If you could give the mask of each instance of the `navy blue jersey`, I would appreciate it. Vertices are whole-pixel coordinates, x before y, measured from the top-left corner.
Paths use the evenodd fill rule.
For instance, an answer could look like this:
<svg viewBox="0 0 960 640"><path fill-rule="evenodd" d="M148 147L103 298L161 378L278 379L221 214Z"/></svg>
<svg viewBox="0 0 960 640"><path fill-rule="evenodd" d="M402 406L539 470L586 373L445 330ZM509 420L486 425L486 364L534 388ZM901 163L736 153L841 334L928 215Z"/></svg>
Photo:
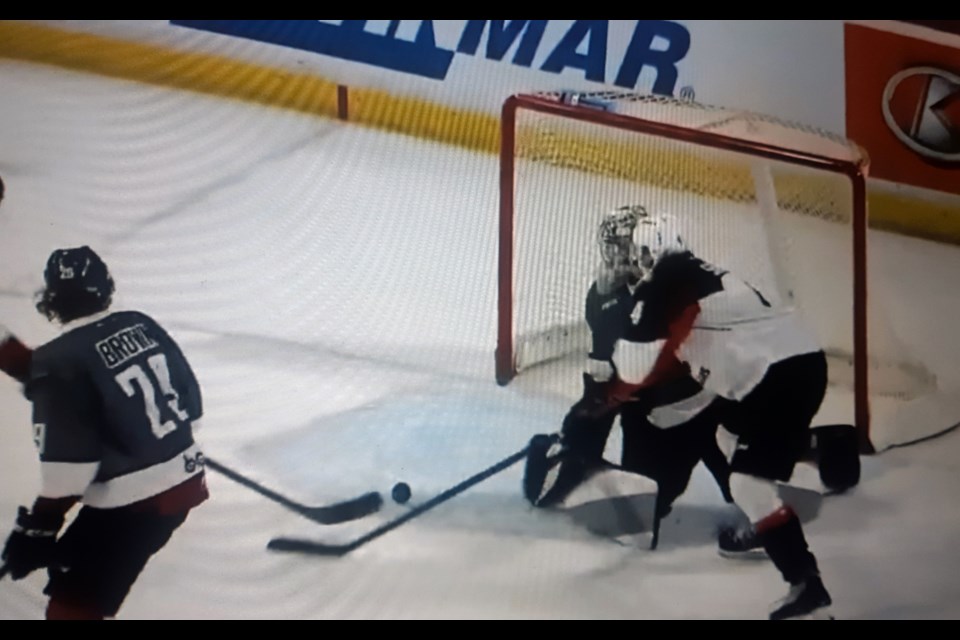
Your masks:
<svg viewBox="0 0 960 640"><path fill-rule="evenodd" d="M591 332L592 347L589 357L596 360L611 360L617 339L624 337L631 329L631 312L634 307L634 298L630 288L625 284L606 294L601 294L595 281L588 291L585 307L585 317Z"/></svg>
<svg viewBox="0 0 960 640"><path fill-rule="evenodd" d="M194 442L193 426L203 413L200 387L189 364L175 341L149 316L136 311L123 311L92 317L39 348L33 353L28 393L33 403L35 435L40 451L46 496L81 495L88 505L106 507L122 506L155 495L184 481L202 470L202 455Z"/></svg>

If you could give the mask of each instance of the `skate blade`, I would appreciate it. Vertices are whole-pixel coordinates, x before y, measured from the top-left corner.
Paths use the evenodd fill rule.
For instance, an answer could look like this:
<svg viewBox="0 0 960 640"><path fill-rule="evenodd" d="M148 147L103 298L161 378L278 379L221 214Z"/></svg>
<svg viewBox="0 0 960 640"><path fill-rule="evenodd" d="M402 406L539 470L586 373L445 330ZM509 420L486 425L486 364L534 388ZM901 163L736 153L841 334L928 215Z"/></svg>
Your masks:
<svg viewBox="0 0 960 640"><path fill-rule="evenodd" d="M724 558L734 560L745 560L749 561L768 560L769 557L765 551L761 549L754 550L744 551L738 552L734 551L718 550L718 555Z"/></svg>
<svg viewBox="0 0 960 640"><path fill-rule="evenodd" d="M786 620L834 620L836 619L832 612L831 608L829 607L822 607L806 614L795 616L790 618L786 618Z"/></svg>
<svg viewBox="0 0 960 640"><path fill-rule="evenodd" d="M834 620L836 619L830 607L823 607L814 611L810 613L806 619L815 620Z"/></svg>

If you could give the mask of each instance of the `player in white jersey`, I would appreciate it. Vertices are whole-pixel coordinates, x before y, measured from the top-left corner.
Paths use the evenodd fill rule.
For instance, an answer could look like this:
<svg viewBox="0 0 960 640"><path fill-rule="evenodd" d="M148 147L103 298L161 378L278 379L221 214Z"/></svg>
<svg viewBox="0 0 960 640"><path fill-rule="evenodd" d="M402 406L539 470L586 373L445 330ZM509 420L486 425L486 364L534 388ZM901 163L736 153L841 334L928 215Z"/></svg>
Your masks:
<svg viewBox="0 0 960 640"><path fill-rule="evenodd" d="M790 480L796 464L809 453L811 423L824 397L827 381L827 360L819 344L791 312L773 308L763 294L728 271L708 263L693 254L666 216L650 216L638 226L634 238L645 272L633 312L634 326L629 339L618 340L612 359L621 384L610 389L605 404L619 407L637 390L658 385L670 376L678 360L696 381L716 396L711 408L726 429L737 438L731 461L730 485L734 502L749 516L760 543L791 588L785 601L769 615L774 620L825 612L832 600L822 582L816 559L809 549L797 514L780 499L776 483Z"/></svg>

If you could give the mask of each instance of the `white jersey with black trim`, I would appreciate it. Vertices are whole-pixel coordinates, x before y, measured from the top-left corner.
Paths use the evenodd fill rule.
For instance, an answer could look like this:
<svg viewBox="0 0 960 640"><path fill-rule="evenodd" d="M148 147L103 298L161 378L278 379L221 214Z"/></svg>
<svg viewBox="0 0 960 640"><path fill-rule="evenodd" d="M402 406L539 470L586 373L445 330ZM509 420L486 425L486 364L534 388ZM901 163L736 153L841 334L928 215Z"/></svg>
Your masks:
<svg viewBox="0 0 960 640"><path fill-rule="evenodd" d="M731 400L740 400L759 384L770 365L794 356L819 351L821 347L813 334L808 331L793 311L774 309L759 291L730 273L705 262L688 252L664 256L655 267L648 282L638 290L634 318L635 330L616 344L613 360L621 378L630 383L639 384L648 379L657 358L663 349L672 349L678 359L689 367L690 375L706 389Z"/></svg>
<svg viewBox="0 0 960 640"><path fill-rule="evenodd" d="M760 297L752 288L727 272L721 279L723 289L699 301L700 311L687 338L681 343L677 352L678 358L689 365L692 375L705 387L728 399L740 400L759 384L770 365L794 356L819 351L821 347L815 338L801 323L797 315L793 311L774 312L762 303Z"/></svg>

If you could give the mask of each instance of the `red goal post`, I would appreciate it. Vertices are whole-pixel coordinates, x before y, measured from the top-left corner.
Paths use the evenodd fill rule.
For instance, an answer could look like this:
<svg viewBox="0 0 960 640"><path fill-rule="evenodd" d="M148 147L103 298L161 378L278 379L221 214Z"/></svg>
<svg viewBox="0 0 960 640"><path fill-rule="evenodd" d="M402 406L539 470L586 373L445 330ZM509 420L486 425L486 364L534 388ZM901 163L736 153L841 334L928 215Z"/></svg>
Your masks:
<svg viewBox="0 0 960 640"><path fill-rule="evenodd" d="M861 148L833 134L759 114L707 106L660 96L614 92L592 93L559 92L511 95L502 106L500 165L500 192L496 380L505 386L522 370L537 363L523 359L518 316L520 307L537 298L537 283L545 280L542 274L530 276L529 296L518 301L519 270L550 272L549 262L532 270L521 266L522 252L539 253L547 244L533 239L525 250L517 240L519 226L537 198L534 191L548 189L540 198L552 198L554 212L590 189L601 195L604 188L593 184L609 183L611 191L624 190L642 204L652 188L669 195L655 196L666 202L692 194L707 201L754 202L779 211L832 206L842 200L846 253L849 310L841 313L850 343L843 346L852 369L852 410L849 416L861 432L864 451L871 451L867 306L867 221L866 182L869 160ZM535 187L521 175L521 165L543 165L566 176L557 184L572 185L583 179L581 191L562 196L541 177ZM795 195L823 176L846 183L839 198L833 192L812 204ZM589 279L580 267L569 269L579 275L560 287L571 301L582 301ZM739 163L772 165L776 169L751 187L743 177ZM583 197L583 203L634 204L592 195ZM790 185L790 175L794 169L801 174L801 186ZM532 227L549 227L551 214L539 213L542 222ZM571 245L589 254L591 245L585 240ZM554 295L544 305L571 306ZM553 323L548 314L538 321L547 331ZM567 313L572 318L582 311L577 302ZM812 216L822 219L835 215L818 211ZM561 356L566 347L560 346L558 352L539 359ZM764 250L777 260L778 248ZM603 211L582 211L586 216L601 215ZM702 242L709 244L712 238L706 229ZM756 225L747 222L742 229L753 229Z"/></svg>

